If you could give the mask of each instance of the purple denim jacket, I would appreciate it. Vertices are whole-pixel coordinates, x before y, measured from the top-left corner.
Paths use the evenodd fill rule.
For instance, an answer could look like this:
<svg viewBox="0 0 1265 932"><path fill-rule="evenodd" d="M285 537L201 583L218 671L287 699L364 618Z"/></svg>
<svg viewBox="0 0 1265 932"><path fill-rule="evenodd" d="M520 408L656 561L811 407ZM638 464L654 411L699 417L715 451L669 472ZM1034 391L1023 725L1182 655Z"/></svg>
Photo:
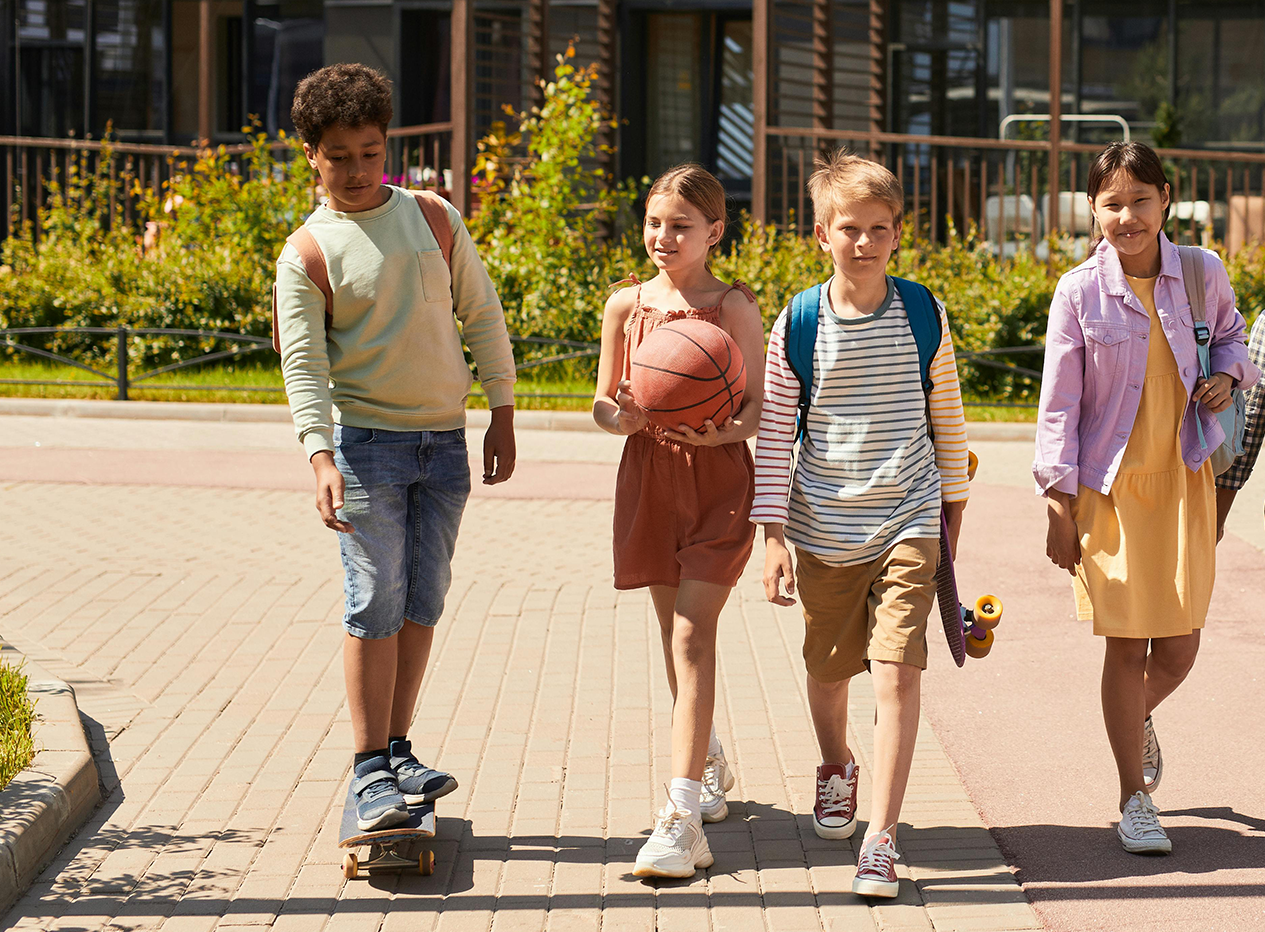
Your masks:
<svg viewBox="0 0 1265 932"><path fill-rule="evenodd" d="M1105 240L1083 264L1061 276L1049 314L1033 472L1040 495L1052 488L1075 495L1079 485L1108 494L1120 465L1137 414L1147 363L1150 322L1148 313L1129 287L1116 252ZM1216 254L1205 250L1206 319L1212 332L1210 350L1212 371L1226 373L1244 389L1256 383L1261 373L1250 361L1245 343L1245 321L1235 308L1235 297L1223 264ZM1192 312L1185 292L1178 248L1160 233L1161 268L1155 291L1156 308L1189 397L1200 377ZM1195 472L1225 438L1215 414L1191 400L1179 429L1183 461ZM1201 421L1208 448L1201 449L1194 418Z"/></svg>

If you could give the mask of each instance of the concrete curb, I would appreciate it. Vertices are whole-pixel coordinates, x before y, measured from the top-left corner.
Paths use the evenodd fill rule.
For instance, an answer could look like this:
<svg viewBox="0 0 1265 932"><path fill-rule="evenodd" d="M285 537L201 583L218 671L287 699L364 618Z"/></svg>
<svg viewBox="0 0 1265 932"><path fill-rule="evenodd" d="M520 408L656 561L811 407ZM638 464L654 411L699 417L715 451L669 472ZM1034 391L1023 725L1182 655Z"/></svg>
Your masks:
<svg viewBox="0 0 1265 932"><path fill-rule="evenodd" d="M85 400L17 398L0 398L0 415L40 416L229 422L290 422L291 417L288 405ZM590 413L586 411L519 410L514 413L517 428L533 430L599 431ZM1016 422L969 422L968 435L976 440L1031 440L1035 438L1035 424ZM467 410L467 424L473 428L485 428L491 419L488 410L473 408Z"/></svg>
<svg viewBox="0 0 1265 932"><path fill-rule="evenodd" d="M0 811L5 815L0 825L0 915L4 914L51 861L64 843L82 826L100 802L98 774L80 718L73 688L28 659L8 643L0 645L0 661L11 666L23 664L28 680L28 695L37 703L33 737L37 752L32 764L0 791Z"/></svg>

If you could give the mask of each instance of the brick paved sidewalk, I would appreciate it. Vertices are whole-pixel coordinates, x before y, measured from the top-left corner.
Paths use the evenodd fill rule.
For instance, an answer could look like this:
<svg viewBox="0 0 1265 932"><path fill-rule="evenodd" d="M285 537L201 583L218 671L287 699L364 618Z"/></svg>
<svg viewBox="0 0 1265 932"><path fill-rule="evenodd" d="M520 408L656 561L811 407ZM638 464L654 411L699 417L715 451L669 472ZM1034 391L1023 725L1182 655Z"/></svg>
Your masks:
<svg viewBox="0 0 1265 932"><path fill-rule="evenodd" d="M669 707L656 624L645 592L616 593L609 587L609 501L474 499L466 513L451 592L412 733L414 745L461 779L461 789L440 803L437 875L343 881L335 840L351 755L340 656L340 576L335 545L300 491L16 483L0 486L0 632L75 686L101 756L107 802L3 921L20 929L278 929L680 930L1029 929L1039 926L929 727L922 728L903 829L902 894L897 902L872 908L849 892L855 846L817 840L808 817L816 750L803 693L799 615L764 602L755 560L722 617L717 725L738 777L727 822L707 828L717 865L692 881L652 884L633 880L630 867L668 779ZM873 702L860 678L853 699L853 740L866 764ZM933 644L934 662L949 662L943 646ZM862 766L862 813L869 805Z"/></svg>

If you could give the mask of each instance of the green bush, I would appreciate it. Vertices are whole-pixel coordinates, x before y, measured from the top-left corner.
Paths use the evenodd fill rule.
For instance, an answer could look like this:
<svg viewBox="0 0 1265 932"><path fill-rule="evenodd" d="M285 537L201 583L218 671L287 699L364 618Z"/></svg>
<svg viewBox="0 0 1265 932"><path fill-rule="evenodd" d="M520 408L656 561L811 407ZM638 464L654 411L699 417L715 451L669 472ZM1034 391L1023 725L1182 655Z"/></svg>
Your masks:
<svg viewBox="0 0 1265 932"><path fill-rule="evenodd" d="M27 695L27 676L19 670L0 663L0 790L9 783L11 779L31 762L35 753L31 731L34 713L34 707Z"/></svg>
<svg viewBox="0 0 1265 932"><path fill-rule="evenodd" d="M6 240L0 253L0 327L73 326L178 328L231 331L266 337L270 329L270 290L281 245L312 208L314 178L295 140L279 149L257 134L250 152L234 167L222 148L191 164L173 165L173 179L160 190L120 191L108 153L94 173L85 173L82 162L51 186L38 243L27 228ZM561 57L539 107L513 116L513 131L500 123L479 145L470 229L506 310L510 330L515 334L583 341L599 340L601 310L613 284L631 274L653 276L633 207L649 179L618 181L600 170L601 135L612 123L593 96L594 70L575 67L570 53ZM953 231L942 246L912 239L908 225L892 271L926 284L947 304L967 394L980 399L1032 402L1036 380L989 361L1040 370L1041 350L981 357L988 350L1041 345L1057 276L1074 264L1065 242L1052 241L1049 264L1024 251L1002 262L981 245L975 230ZM830 275L829 261L814 240L755 225L745 215L736 219L729 247L712 262L718 277L746 282L760 303L767 327L795 292ZM1249 323L1265 304L1265 247L1255 245L1226 260L1230 278ZM230 347L205 338L137 337L130 349L139 370ZM114 366L114 341L61 334L43 345L91 365ZM133 228L108 222L109 197L131 194L139 199L141 220L161 225L157 243L143 249ZM538 374L555 379L591 378L597 362L590 358L550 366ZM557 347L518 347L519 360L554 355ZM254 354L249 363L275 365L275 356Z"/></svg>

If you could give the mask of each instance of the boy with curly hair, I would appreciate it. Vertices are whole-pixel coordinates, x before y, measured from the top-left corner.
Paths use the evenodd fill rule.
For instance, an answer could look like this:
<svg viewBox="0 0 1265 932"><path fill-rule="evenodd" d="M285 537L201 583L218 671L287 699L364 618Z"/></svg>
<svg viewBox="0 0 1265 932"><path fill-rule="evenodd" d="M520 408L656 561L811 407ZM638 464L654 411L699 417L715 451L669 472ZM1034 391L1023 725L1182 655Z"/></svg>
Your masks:
<svg viewBox="0 0 1265 932"><path fill-rule="evenodd" d="M491 425L484 439L484 484L506 481L514 469L513 394L515 367L501 304L456 208L433 197L429 208L401 188L382 184L387 127L393 116L391 82L377 71L359 64L336 64L307 75L297 87L291 114L309 161L329 195L289 240L277 262L276 319L283 374L297 434L315 471L317 508L325 525L338 532L345 577L344 668L355 747L353 782L359 828L370 832L407 820L407 805L431 801L457 788L455 778L418 762L406 737L451 578L450 564L471 481L465 434L465 403L472 381L462 348L463 337L473 356L491 409Z"/></svg>

